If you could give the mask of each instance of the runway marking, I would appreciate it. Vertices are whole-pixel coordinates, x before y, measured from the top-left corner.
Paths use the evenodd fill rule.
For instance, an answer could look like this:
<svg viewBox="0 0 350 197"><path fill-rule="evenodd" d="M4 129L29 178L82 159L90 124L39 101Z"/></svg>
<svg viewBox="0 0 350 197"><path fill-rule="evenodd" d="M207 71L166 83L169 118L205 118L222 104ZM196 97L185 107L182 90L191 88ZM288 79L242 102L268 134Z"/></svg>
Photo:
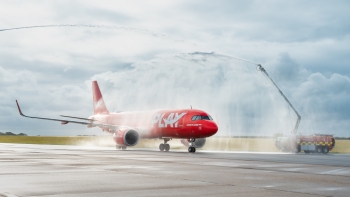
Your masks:
<svg viewBox="0 0 350 197"><path fill-rule="evenodd" d="M0 197L17 197L19 196L15 195L5 192L6 193L0 193Z"/></svg>
<svg viewBox="0 0 350 197"><path fill-rule="evenodd" d="M342 168L340 169L339 169L328 171L321 173L319 174L329 174L343 170L345 169Z"/></svg>

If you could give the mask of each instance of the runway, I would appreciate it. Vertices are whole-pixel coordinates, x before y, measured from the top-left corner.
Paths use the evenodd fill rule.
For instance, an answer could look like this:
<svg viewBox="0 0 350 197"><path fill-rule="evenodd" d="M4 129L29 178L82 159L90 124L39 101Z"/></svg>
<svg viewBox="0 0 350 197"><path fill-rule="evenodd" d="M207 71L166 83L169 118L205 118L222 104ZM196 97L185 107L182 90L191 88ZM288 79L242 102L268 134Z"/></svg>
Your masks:
<svg viewBox="0 0 350 197"><path fill-rule="evenodd" d="M161 152L155 149L128 149L124 151L111 148L101 148L77 146L39 145L14 144L0 144L0 197L11 196L99 196L103 197L116 196L254 196L343 196L350 197L350 155L338 154L319 155L230 152L222 152L198 151L194 155L184 150L171 150L171 152Z"/></svg>

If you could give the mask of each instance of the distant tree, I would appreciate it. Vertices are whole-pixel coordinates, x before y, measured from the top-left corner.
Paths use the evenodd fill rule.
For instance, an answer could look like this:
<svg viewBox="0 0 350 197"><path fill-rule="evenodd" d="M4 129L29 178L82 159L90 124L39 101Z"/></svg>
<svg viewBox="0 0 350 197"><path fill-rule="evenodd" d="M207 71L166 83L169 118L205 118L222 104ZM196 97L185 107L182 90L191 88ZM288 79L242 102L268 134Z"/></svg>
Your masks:
<svg viewBox="0 0 350 197"><path fill-rule="evenodd" d="M20 133L17 135L15 133L9 132L0 132L0 136L26 136L28 135L24 133Z"/></svg>

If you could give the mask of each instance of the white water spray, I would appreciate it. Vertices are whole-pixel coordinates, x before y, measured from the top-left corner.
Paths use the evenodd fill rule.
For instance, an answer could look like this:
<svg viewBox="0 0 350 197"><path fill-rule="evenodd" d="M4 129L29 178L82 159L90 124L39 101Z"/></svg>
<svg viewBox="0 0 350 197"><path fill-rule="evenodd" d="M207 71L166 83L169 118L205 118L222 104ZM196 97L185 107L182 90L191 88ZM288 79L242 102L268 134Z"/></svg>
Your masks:
<svg viewBox="0 0 350 197"><path fill-rule="evenodd" d="M101 87L107 88L105 97L107 103L113 103L114 108L122 111L147 110L158 108L187 108L192 104L194 108L205 110L210 113L219 124L219 131L217 135L222 136L239 136L256 135L271 136L275 133L291 130L289 122L288 108L271 85L260 73L256 71L254 66L249 63L240 61L231 57L220 55L213 53L200 53L196 52L171 56L161 56L149 61L132 64L132 69L115 72L107 72L95 75L91 79L99 81ZM89 81L85 82L88 86Z"/></svg>

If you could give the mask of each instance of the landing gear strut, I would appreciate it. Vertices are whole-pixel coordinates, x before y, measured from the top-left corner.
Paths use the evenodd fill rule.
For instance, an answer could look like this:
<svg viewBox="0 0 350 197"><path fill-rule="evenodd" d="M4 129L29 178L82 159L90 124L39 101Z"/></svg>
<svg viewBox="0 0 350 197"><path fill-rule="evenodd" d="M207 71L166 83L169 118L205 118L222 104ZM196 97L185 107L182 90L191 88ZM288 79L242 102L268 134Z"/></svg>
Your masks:
<svg viewBox="0 0 350 197"><path fill-rule="evenodd" d="M190 141L188 151L190 153L195 153L196 151L195 145L194 141L195 143L195 138L190 138Z"/></svg>
<svg viewBox="0 0 350 197"><path fill-rule="evenodd" d="M116 149L119 149L126 150L127 146L122 146L116 145Z"/></svg>
<svg viewBox="0 0 350 197"><path fill-rule="evenodd" d="M171 140L168 138L164 138L164 145L162 142L159 146L160 151L164 151L168 152L170 149L170 145L166 143Z"/></svg>

